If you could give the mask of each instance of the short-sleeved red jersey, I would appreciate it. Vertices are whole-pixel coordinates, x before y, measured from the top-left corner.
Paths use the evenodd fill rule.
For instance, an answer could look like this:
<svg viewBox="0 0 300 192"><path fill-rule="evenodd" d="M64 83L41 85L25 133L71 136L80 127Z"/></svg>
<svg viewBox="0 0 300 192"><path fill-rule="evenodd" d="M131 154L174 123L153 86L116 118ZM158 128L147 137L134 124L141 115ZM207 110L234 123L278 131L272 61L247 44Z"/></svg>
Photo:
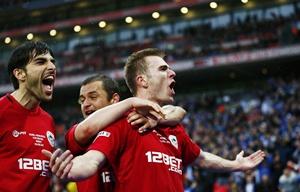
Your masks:
<svg viewBox="0 0 300 192"><path fill-rule="evenodd" d="M89 150L97 150L104 153L109 162L113 166L116 182L115 191L120 192L130 192L134 191L145 192L161 191L168 192L178 192L183 191L183 166L188 164L195 160L200 153L200 147L191 141L191 140L185 132L184 127L180 124L175 127L163 127L161 126L145 134L141 135L127 122L126 118L122 118L99 133L93 144L90 146Z"/></svg>
<svg viewBox="0 0 300 192"><path fill-rule="evenodd" d="M43 192L50 191L49 184L50 184L49 159L41 153L42 148L53 152L55 137L54 123L52 117L41 108L39 106L32 110L29 110L20 105L11 95L8 94L0 98L0 179L0 192L14 192L18 191L27 192Z"/></svg>
<svg viewBox="0 0 300 192"><path fill-rule="evenodd" d="M113 178L112 167L107 163L100 169L99 169L97 173L93 175L93 176L81 181L77 182L76 183L78 192L112 192L113 190L114 185ZM86 152L88 145L87 147L83 147L78 144L75 138L75 131L77 124L76 124L69 129L65 136L66 146L71 152L74 155L80 155Z"/></svg>

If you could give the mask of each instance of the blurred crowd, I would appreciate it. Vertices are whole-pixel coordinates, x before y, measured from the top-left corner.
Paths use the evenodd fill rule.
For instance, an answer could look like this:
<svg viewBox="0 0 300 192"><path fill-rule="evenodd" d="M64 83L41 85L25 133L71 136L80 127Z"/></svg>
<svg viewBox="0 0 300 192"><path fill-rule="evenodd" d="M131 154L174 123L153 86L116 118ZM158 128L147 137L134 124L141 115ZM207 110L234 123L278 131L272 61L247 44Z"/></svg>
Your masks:
<svg viewBox="0 0 300 192"><path fill-rule="evenodd" d="M242 149L246 156L259 149L264 150L267 154L266 158L263 163L254 170L249 172L217 173L210 170L201 170L195 165L190 166L185 169L184 182L186 192L261 192L274 192L278 191L287 192L296 192L300 191L300 173L299 169L300 163L300 78L295 78L287 79L279 78L275 79L273 78L262 82L256 87L249 88L241 87L240 89L228 90L215 90L205 93L196 93L188 95L182 95L178 96L176 104L182 106L187 110L187 114L183 121L187 131L193 140L199 144L203 150L208 151L229 159L235 159L235 157ZM81 117L79 106L68 106L68 107L51 112L57 121L58 145L63 147L64 143L63 135L68 127L72 124L79 121ZM288 162L293 163L293 166L287 166Z"/></svg>
<svg viewBox="0 0 300 192"><path fill-rule="evenodd" d="M234 52L281 47L300 43L300 11L298 5L294 4L291 9L290 14L282 15L283 12L269 12L266 14L267 9L262 9L252 13L245 12L245 17L235 17L228 15L220 16L227 21L226 24L221 24L223 20L218 20L219 17L214 16L210 18L181 22L176 22L154 27L129 30L115 32L107 35L103 39L103 34L98 34L88 37L84 40L70 38L61 46L55 45L55 42L48 42L54 50L57 62L58 75L61 77L65 76L89 73L97 71L102 71L118 69L122 68L127 57L133 52L144 48L153 47L161 48L167 52L167 56L166 61L171 62L185 60L193 60L196 62L198 58L219 55ZM5 68L5 61L0 61L0 84L9 82Z"/></svg>
<svg viewBox="0 0 300 192"><path fill-rule="evenodd" d="M260 149L264 150L267 154L266 158L262 164L258 166L256 170L244 173L240 172L222 174L204 170L199 170L198 166L191 166L186 169L185 180L186 192L204 192L208 191L221 192L237 192L241 191L250 192L273 192L277 191L288 192L296 192L300 191L300 175L297 166L287 166L288 160L300 166L300 79L287 80L279 79L270 79L265 84L261 90L260 88L229 94L221 94L214 96L201 95L195 96L186 96L179 103L189 112L184 121L184 123L193 140L197 142L203 149L227 158L233 159L242 149L246 155Z"/></svg>

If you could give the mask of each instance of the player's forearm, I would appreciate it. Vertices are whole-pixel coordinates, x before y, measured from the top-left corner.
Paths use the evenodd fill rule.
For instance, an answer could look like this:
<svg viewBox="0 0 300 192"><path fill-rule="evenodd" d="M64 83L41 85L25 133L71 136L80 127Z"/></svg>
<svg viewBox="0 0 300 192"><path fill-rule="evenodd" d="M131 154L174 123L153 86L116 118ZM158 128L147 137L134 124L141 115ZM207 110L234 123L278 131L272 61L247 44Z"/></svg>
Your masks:
<svg viewBox="0 0 300 192"><path fill-rule="evenodd" d="M76 128L75 133L75 137L79 144L85 145L85 144L89 143L90 139L94 137L97 133L113 122L120 118L125 112L132 108L132 98L129 98L118 103L110 105L96 111L80 123L78 125Z"/></svg>
<svg viewBox="0 0 300 192"><path fill-rule="evenodd" d="M102 166L104 163L105 159L103 154L97 151L92 150L90 151L89 151L83 155L75 157L72 161L73 164L70 170L68 175L68 179L70 179L76 181L85 179L93 175L97 172L98 168Z"/></svg>
<svg viewBox="0 0 300 192"><path fill-rule="evenodd" d="M165 119L160 120L159 124L161 124L173 126L181 122L185 115L186 115L186 111L182 108L178 106L176 106L168 105L161 108L164 110L165 115Z"/></svg>
<svg viewBox="0 0 300 192"><path fill-rule="evenodd" d="M199 156L197 160L198 160L198 163L201 168L210 169L217 171L239 171L240 169L240 165L236 162L238 161L228 160L208 152L202 151Z"/></svg>

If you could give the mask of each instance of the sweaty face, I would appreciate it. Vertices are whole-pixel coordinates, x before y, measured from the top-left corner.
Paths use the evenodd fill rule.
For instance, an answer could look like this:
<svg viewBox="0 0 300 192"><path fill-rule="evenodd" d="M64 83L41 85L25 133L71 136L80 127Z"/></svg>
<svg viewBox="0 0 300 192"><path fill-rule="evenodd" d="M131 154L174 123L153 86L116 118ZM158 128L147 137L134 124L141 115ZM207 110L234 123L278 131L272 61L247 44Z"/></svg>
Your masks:
<svg viewBox="0 0 300 192"><path fill-rule="evenodd" d="M97 110L111 104L107 97L107 92L104 90L103 85L101 81L95 81L82 86L81 86L79 99L79 103L81 106L81 110L84 118L91 114Z"/></svg>
<svg viewBox="0 0 300 192"><path fill-rule="evenodd" d="M174 100L175 92L174 90L175 82L174 78L176 75L174 71L170 69L169 65L160 57L158 56L149 56L145 57L146 64L147 62L148 64L148 71L147 75L148 83L148 89L147 89L149 97L150 100L155 101L162 105L165 104L169 104L173 102Z"/></svg>
<svg viewBox="0 0 300 192"><path fill-rule="evenodd" d="M24 82L22 82L26 85L24 90L39 101L48 101L52 99L53 91L54 84L56 76L56 68L54 63L55 61L53 57L48 53L43 55L39 55L35 57L26 65L25 69L26 78Z"/></svg>

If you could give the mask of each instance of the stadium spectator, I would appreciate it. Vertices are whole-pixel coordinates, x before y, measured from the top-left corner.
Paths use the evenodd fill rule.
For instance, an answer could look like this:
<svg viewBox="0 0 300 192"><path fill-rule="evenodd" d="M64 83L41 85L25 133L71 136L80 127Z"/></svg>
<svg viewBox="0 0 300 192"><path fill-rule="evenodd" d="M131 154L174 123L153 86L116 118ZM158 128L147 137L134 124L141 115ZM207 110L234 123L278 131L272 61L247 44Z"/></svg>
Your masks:
<svg viewBox="0 0 300 192"><path fill-rule="evenodd" d="M7 94L0 99L0 125L1 129L0 134L0 191L6 192L25 191L23 192L31 191L35 192L40 191L45 192L50 190L49 161L41 152L42 148L52 151L54 146L55 136L54 123L52 117L40 107L40 102L45 101L49 101L52 99L53 87L56 76L55 60L54 60L52 51L44 42L26 42L15 49L12 54L8 63L8 72L15 91Z"/></svg>
<svg viewBox="0 0 300 192"><path fill-rule="evenodd" d="M279 181L279 189L283 192L292 192L299 191L299 185L297 179L296 173L292 171L293 170L289 168L285 168L282 175L280 176Z"/></svg>

